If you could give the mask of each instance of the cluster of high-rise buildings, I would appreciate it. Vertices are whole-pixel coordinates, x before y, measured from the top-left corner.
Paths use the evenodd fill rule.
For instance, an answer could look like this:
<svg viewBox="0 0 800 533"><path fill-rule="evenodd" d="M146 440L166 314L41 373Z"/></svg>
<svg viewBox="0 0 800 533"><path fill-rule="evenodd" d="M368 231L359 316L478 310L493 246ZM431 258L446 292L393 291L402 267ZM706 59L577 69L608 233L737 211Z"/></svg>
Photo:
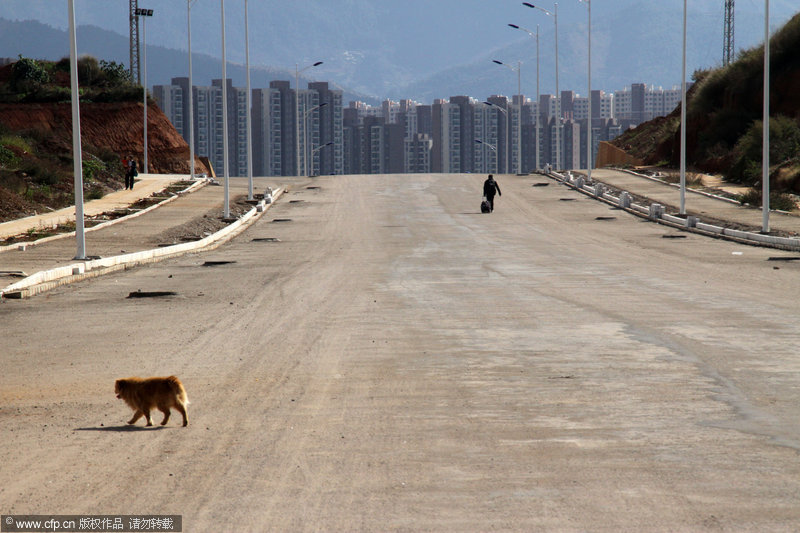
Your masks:
<svg viewBox="0 0 800 533"><path fill-rule="evenodd" d="M560 98L545 93L536 101L519 94L511 98L495 95L483 101L467 96L454 96L425 105L411 100L385 101L378 107L355 101L344 107L342 91L330 89L328 82L309 82L306 89L294 90L288 81L273 81L268 88L252 89L252 109L248 109L246 90L235 86L227 79L229 170L232 175L247 175L247 113L252 115L253 174L267 176L391 173L489 173L526 172L549 165L563 169L586 168L588 130L591 123L592 154L596 154L599 142L613 139L629 127L671 112L682 99L679 87L668 90L637 84L611 94L593 90L590 121L588 99L570 91L561 91ZM170 85L155 86L152 92L158 104L188 143L190 119L194 122L195 154L208 157L217 172L223 168L222 80L213 80L211 86L192 86L193 117L189 117L189 78L173 78Z"/></svg>

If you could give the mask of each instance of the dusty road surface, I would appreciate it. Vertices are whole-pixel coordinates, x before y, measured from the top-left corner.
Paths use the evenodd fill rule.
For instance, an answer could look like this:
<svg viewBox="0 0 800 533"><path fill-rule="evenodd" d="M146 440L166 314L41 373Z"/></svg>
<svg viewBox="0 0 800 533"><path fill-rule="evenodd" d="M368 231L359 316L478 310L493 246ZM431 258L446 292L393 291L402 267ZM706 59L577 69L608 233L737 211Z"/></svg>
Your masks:
<svg viewBox="0 0 800 533"><path fill-rule="evenodd" d="M479 214L481 176L474 175L327 177L296 185L257 224L221 248L70 286L33 299L0 303L2 350L0 381L0 509L3 514L180 514L186 531L797 531L800 527L800 265L791 254L684 234L632 217L586 197L537 177L498 177L502 191L492 215ZM187 429L176 414L165 428L126 427L131 412L112 392L116 378L171 374L182 378L191 401ZM136 290L177 292L165 298L125 298Z"/></svg>

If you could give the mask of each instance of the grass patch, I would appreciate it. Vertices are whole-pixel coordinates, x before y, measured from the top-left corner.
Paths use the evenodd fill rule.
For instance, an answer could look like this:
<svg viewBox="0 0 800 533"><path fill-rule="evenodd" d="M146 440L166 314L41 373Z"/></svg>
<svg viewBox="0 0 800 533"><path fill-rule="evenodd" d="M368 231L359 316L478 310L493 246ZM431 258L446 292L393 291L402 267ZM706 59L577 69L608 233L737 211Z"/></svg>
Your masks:
<svg viewBox="0 0 800 533"><path fill-rule="evenodd" d="M20 151L30 153L34 153L32 146L27 140L20 136L11 134L6 134L0 137L0 146L7 148L13 147L18 149Z"/></svg>
<svg viewBox="0 0 800 533"><path fill-rule="evenodd" d="M778 192L770 193L770 209L791 212L797 209L796 201L793 196L785 193ZM736 197L737 201L744 205L761 206L763 197L761 189L750 189L749 191Z"/></svg>

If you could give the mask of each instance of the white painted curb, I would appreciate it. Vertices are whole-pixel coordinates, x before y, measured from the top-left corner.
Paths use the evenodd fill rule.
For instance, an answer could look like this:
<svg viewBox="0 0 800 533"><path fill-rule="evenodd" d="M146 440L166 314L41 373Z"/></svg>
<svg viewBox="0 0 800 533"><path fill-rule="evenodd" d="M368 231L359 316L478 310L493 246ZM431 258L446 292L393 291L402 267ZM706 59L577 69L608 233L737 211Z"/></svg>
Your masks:
<svg viewBox="0 0 800 533"><path fill-rule="evenodd" d="M85 229L85 233L91 232L106 227L135 218L164 205L174 201L181 196L195 191L211 182L207 179L202 179L194 182L192 185L170 197L165 199L158 203L136 212L119 218L107 221ZM33 241L19 242L10 245L0 246L0 253L11 250L25 250L26 248L68 237L75 236L76 232L71 232L61 233Z"/></svg>
<svg viewBox="0 0 800 533"><path fill-rule="evenodd" d="M262 200L255 207L221 230L200 240L132 253L76 263L35 273L0 290L0 299L9 298L17 299L30 297L56 287L140 265L159 261L196 251L213 249L233 238L257 220L284 191L284 189L278 189L272 192L271 199ZM119 219L111 222L117 222L123 219Z"/></svg>
<svg viewBox="0 0 800 533"><path fill-rule="evenodd" d="M630 213L647 218L655 222L692 232L721 237L747 244L760 245L795 251L800 251L800 238L789 238L731 229L704 223L694 216L688 216L686 219L665 214L661 205L654 202L649 206L642 206L630 202L630 193L624 191L617 197L605 192L601 196L597 194L598 189L593 185L589 186L584 184L584 178L572 176L571 172L560 174L551 171L547 176L557 180L582 193L614 205ZM654 179L643 175L632 173L650 179ZM711 195L697 191L691 191L697 193Z"/></svg>

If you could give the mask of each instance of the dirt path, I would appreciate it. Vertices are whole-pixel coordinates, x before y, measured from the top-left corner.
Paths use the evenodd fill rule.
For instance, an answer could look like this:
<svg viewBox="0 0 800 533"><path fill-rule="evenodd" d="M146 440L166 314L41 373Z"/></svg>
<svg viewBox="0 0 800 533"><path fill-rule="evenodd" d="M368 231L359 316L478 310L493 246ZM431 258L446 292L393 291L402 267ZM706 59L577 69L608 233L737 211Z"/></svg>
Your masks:
<svg viewBox="0 0 800 533"><path fill-rule="evenodd" d="M286 194L256 225L214 252L190 256L60 289L37 299L0 303L3 345L0 380L0 507L3 513L182 514L185 531L617 531L796 530L800 523L800 470L797 466L800 375L797 371L799 264L766 260L781 253L687 235L685 239L663 239L674 231L643 222L559 186L531 187L533 178L499 177L503 193L492 215L478 214L482 176L327 177ZM174 374L182 378L191 400L188 429L174 417L166 428L128 427L129 409L113 396L114 378ZM177 291L171 298L126 299L138 289ZM211 268L205 261L232 261Z"/></svg>

